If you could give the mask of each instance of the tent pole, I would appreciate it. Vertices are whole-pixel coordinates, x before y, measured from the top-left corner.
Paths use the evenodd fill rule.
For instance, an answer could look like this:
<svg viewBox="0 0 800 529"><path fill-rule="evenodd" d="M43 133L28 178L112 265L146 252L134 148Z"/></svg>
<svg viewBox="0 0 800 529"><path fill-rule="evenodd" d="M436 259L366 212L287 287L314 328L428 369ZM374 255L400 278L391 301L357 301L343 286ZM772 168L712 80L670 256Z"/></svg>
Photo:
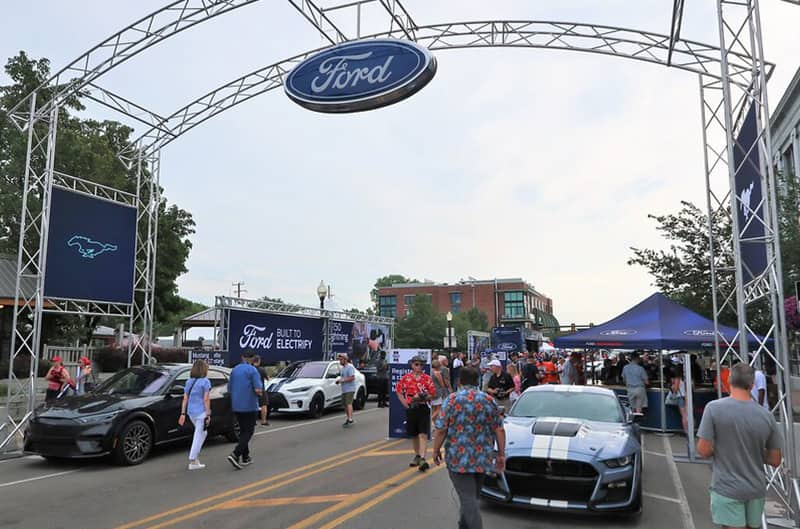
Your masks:
<svg viewBox="0 0 800 529"><path fill-rule="evenodd" d="M693 387L692 380L692 373L691 356L688 352L684 354L684 380L686 388L686 400L687 434L688 447L687 454L690 462L696 462L695 438L694 427Z"/></svg>
<svg viewBox="0 0 800 529"><path fill-rule="evenodd" d="M661 429L662 433L667 433L666 422L666 413L664 379L663 356L663 351L660 349L658 349L659 357L659 366L660 374L659 379L660 391L660 395L659 399L661 411Z"/></svg>

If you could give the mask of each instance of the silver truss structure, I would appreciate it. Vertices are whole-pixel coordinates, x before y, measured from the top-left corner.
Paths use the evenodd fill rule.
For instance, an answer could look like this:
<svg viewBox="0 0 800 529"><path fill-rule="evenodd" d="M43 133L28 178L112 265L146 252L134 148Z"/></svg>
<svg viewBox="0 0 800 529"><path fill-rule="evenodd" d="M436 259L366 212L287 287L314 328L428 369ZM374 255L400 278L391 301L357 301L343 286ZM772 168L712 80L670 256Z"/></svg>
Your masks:
<svg viewBox="0 0 800 529"><path fill-rule="evenodd" d="M774 410L779 415L787 443L784 466L768 473L770 485L783 501L792 518L798 522L798 498L787 341L777 217L777 190L770 160L769 111L765 86L773 67L763 57L759 0L717 0L718 46L681 38L685 0L674 0L668 35L605 25L552 21L493 20L420 25L399 0L286 0L328 46L359 38L382 37L410 39L434 51L480 47L520 47L577 51L633 59L691 72L699 77L709 223L710 257L715 327L724 311L736 313L739 335L729 343L717 332L716 349L718 364L735 355L760 366L766 358L776 367L779 398ZM42 280L44 262L41 250L46 239L47 191L54 178L51 147L55 140L58 104L77 92L147 126L144 132L118 155L128 168L137 167L137 202L140 229L137 250L137 290L144 301L134 309L130 322L152 330L152 293L157 233L159 161L161 149L196 126L241 103L282 86L285 77L294 66L319 49L309 50L275 62L223 85L171 113L158 113L101 87L97 79L131 57L191 27L251 4L258 0L177 0L141 19L92 48L53 76L45 86L58 86L50 100L37 102L38 89L10 111L10 118L29 136L25 196L39 189L45 190L37 200L26 198L23 207L22 240L39 241L28 249L21 243L18 281ZM739 226L735 212L740 203L734 188L736 138L744 115L753 107L757 112L761 183L764 200L748 223L762 223L768 258L768 269L752 281L744 282L741 254L742 235L747 226ZM18 284L18 293L23 308L15 309L15 333L21 353L36 355L41 324L35 296L23 295ZM751 331L755 305L769 305L773 322L763 342L758 344L750 359L746 337ZM294 313L320 310L218 297L217 306ZM713 219L727 217L734 228L729 236L712 231ZM32 171L31 155L46 162L44 171ZM31 324L18 327L32 309ZM78 307L100 313L107 307ZM800 0L782 0L799 6Z"/></svg>

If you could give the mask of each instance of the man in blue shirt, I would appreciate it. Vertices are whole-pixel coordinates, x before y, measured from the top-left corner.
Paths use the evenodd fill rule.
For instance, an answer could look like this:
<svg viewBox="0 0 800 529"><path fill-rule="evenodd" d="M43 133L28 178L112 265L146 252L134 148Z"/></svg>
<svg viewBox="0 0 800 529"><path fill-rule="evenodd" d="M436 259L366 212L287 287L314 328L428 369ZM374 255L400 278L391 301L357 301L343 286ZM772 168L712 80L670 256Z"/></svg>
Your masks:
<svg viewBox="0 0 800 529"><path fill-rule="evenodd" d="M227 459L237 470L252 463L249 451L249 442L254 432L256 421L260 410L259 405L259 397L263 391L263 383L259 372L252 364L256 355L252 352L246 352L242 357L242 362L233 368L230 375L228 389L231 399L232 409L240 430L238 443L234 450Z"/></svg>

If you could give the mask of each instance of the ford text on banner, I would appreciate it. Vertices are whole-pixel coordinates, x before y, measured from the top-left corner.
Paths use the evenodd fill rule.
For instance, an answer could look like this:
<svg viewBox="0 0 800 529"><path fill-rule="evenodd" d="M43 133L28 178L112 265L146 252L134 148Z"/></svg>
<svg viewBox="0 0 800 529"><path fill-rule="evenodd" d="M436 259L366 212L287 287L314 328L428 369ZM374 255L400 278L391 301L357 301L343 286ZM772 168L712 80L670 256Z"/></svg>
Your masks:
<svg viewBox="0 0 800 529"><path fill-rule="evenodd" d="M754 105L746 116L737 140L734 151L735 166L737 170L735 176L737 218L741 235L741 260L744 283L748 283L762 275L767 267L767 256L766 245L763 239L765 233L763 223L758 219L763 219L763 213L759 147L757 139L757 125L755 107Z"/></svg>
<svg viewBox="0 0 800 529"><path fill-rule="evenodd" d="M406 412L399 399L396 394L397 384L402 376L412 371L409 362L415 357L419 356L425 359L425 364L424 371L430 375L430 368L431 350L415 349L395 349L390 351L388 357L390 368L390 373L391 389L389 403L389 438L407 438L406 429Z"/></svg>
<svg viewBox="0 0 800 529"><path fill-rule="evenodd" d="M233 309L229 310L228 343L231 364L237 363L244 352L252 351L259 355L266 364L281 361L293 361L315 359L321 359L323 354L322 347L323 338L322 321L317 318L254 312Z"/></svg>

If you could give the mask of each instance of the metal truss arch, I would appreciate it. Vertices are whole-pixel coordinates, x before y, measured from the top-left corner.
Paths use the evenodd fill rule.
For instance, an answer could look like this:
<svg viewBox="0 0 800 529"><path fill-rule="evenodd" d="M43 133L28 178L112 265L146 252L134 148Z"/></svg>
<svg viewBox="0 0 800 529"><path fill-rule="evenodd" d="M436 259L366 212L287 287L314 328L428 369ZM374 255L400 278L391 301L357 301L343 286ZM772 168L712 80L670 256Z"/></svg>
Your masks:
<svg viewBox="0 0 800 529"><path fill-rule="evenodd" d="M449 23L415 27L413 35L418 43L434 51L486 47L506 47L551 49L599 54L631 59L674 68L716 79L721 78L720 59L721 50L713 45L687 40L676 41L669 36L637 30L610 26L571 22L498 20ZM293 67L309 56L326 48L322 47L274 63L238 78L203 95L159 121L155 114L145 112L144 118L142 109L115 95L104 94L102 102L112 100L106 106L149 125L148 129L119 155L127 161L135 150L134 146L140 143L147 152L160 149L203 122L239 104L283 85L283 79ZM749 85L752 65L744 54L729 54L729 64L731 81L745 87ZM399 37L411 35L406 29L393 26L387 31L370 35L366 38ZM770 71L773 65L765 63L765 67Z"/></svg>

